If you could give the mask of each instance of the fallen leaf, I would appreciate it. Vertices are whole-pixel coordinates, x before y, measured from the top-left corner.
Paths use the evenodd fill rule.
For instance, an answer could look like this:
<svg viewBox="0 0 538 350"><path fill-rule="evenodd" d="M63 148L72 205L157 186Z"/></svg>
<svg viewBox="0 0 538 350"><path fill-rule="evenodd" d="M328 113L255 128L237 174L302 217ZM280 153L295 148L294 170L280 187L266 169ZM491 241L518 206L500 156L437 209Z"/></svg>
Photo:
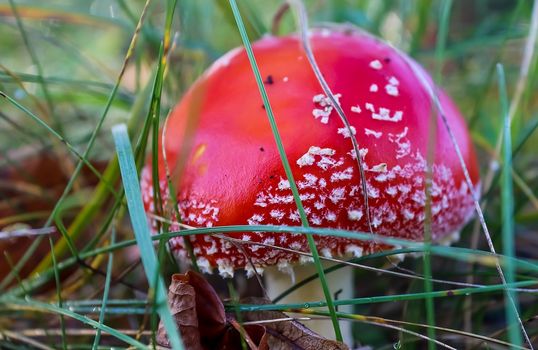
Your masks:
<svg viewBox="0 0 538 350"><path fill-rule="evenodd" d="M185 273L189 280L189 283L193 286L196 292L196 308L200 324L200 331L205 337L214 338L222 334L226 326L227 321L223 304L215 290L207 281L203 276L192 271Z"/></svg>
<svg viewBox="0 0 538 350"><path fill-rule="evenodd" d="M224 306L217 293L201 274L190 271L184 274L173 274L168 296L171 310L182 336L184 344L186 350L230 350L241 349L245 344L249 350L315 350L319 349L328 350L349 350L345 344L326 339L312 331L302 324L296 321L280 321L243 325L235 319L234 314L226 314ZM241 313L242 322L251 321L263 321L289 318L286 314L276 311L257 311ZM160 323L157 335L157 341L159 345L169 347L169 343L164 326ZM250 304L269 304L268 300L260 298L249 298L241 301Z"/></svg>
<svg viewBox="0 0 538 350"><path fill-rule="evenodd" d="M188 275L181 275L177 274L173 276L168 295L171 312L181 333L185 348L191 350L202 350L199 328L199 324L196 307L196 292L194 287L189 284L189 279ZM157 337L157 341L160 345L168 347L170 346L169 340L166 334L165 329L161 321L158 328Z"/></svg>
<svg viewBox="0 0 538 350"><path fill-rule="evenodd" d="M234 319L229 319L229 324L233 327L227 327L226 331L218 347L219 350L230 350L237 349L241 344L241 337L243 337L248 347L252 350L268 350L268 338L265 327L260 325L248 325L242 326Z"/></svg>
<svg viewBox="0 0 538 350"><path fill-rule="evenodd" d="M312 350L316 349L333 350L349 350L349 348L343 343L327 339L312 331L300 322L291 320L289 321L283 321L264 323L268 337L268 345L271 350L294 350L299 349ZM242 313L243 321L267 321L267 320L288 318L289 316L282 312L276 311L256 311ZM240 301L246 304L270 304L269 300L262 298L246 298Z"/></svg>

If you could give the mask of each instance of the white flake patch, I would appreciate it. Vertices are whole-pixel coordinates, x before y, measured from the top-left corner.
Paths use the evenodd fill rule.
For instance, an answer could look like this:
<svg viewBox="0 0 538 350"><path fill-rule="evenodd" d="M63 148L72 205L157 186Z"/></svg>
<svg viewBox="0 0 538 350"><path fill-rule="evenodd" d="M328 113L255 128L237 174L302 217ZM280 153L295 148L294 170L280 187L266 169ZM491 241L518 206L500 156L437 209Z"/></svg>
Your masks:
<svg viewBox="0 0 538 350"><path fill-rule="evenodd" d="M410 220L414 219L415 215L413 212L406 208L402 211L402 212L406 220Z"/></svg>
<svg viewBox="0 0 538 350"><path fill-rule="evenodd" d="M331 211L329 211L325 214L325 218L327 221L334 222L336 221L337 217L335 213Z"/></svg>
<svg viewBox="0 0 538 350"><path fill-rule="evenodd" d="M353 168L351 167L349 167L343 171L339 172L336 172L332 174L330 180L331 182L335 182L339 181L348 180L352 178L353 176Z"/></svg>
<svg viewBox="0 0 538 350"><path fill-rule="evenodd" d="M313 102L321 108L313 108L312 113L315 119L321 118L321 123L326 124L328 123L330 114L331 114L334 108L331 99L323 94L318 94L313 97ZM341 94L334 94L334 97L337 103L340 104L339 99L341 98Z"/></svg>
<svg viewBox="0 0 538 350"><path fill-rule="evenodd" d="M291 276L293 282L295 280L295 276L294 271L292 266L289 262L285 261L279 261L277 265L278 270Z"/></svg>
<svg viewBox="0 0 538 350"><path fill-rule="evenodd" d="M313 165L316 160L315 157L316 155L322 158L316 163L321 169L326 170L330 167L334 167L343 164L343 160L342 159L338 161L331 157L331 156L335 154L335 150L328 148L322 148L315 146L311 146L307 153L306 153L298 159L296 163L301 167L306 166Z"/></svg>
<svg viewBox="0 0 538 350"><path fill-rule="evenodd" d="M299 258L300 265L301 264L309 264L314 262L314 261L313 257L302 255Z"/></svg>
<svg viewBox="0 0 538 350"><path fill-rule="evenodd" d="M393 96L399 96L399 91L398 89L399 83L398 79L393 76L392 75L389 79L388 84L385 85L385 90L388 95Z"/></svg>
<svg viewBox="0 0 538 350"><path fill-rule="evenodd" d="M318 201L314 203L314 207L318 210L319 210L325 207L325 204L319 201Z"/></svg>
<svg viewBox="0 0 538 350"><path fill-rule="evenodd" d="M371 129L365 128L364 129L365 135L368 136L372 136L378 139L383 135L383 132L378 132Z"/></svg>
<svg viewBox="0 0 538 350"><path fill-rule="evenodd" d="M253 214L247 221L249 225L257 225L261 224L264 220L264 216L261 214Z"/></svg>
<svg viewBox="0 0 538 350"><path fill-rule="evenodd" d="M219 275L224 278L232 278L234 274L234 268L232 264L230 263L228 259L217 259L217 263L219 272Z"/></svg>
<svg viewBox="0 0 538 350"><path fill-rule="evenodd" d="M204 257L198 257L196 261L199 268L203 273L211 274L212 272L212 268L208 260Z"/></svg>
<svg viewBox="0 0 538 350"><path fill-rule="evenodd" d="M272 237L267 237L269 238L265 238L262 243L266 245L274 245L275 243L275 239Z"/></svg>
<svg viewBox="0 0 538 350"><path fill-rule="evenodd" d="M345 189L344 187L338 187L340 188L333 189L329 197L330 200L335 204L344 199Z"/></svg>
<svg viewBox="0 0 538 350"><path fill-rule="evenodd" d="M378 60L374 60L369 63L369 65L370 67L376 70L379 70L383 68L383 67L382 63Z"/></svg>
<svg viewBox="0 0 538 350"><path fill-rule="evenodd" d="M363 254L363 248L357 245L348 245L345 250L347 252L345 253L351 254L355 257L361 257Z"/></svg>
<svg viewBox="0 0 538 350"><path fill-rule="evenodd" d="M385 86L385 90L388 95L395 96L399 96L399 92L398 87L393 85L388 84L386 85Z"/></svg>
<svg viewBox="0 0 538 350"><path fill-rule="evenodd" d="M378 120L396 122L402 121L403 113L402 111L396 111L391 117L390 112L390 110L386 108L380 107L378 113L375 113L375 111L372 111L372 118Z"/></svg>
<svg viewBox="0 0 538 350"><path fill-rule="evenodd" d="M399 184L401 185L398 185L398 190L403 194L407 194L412 191L410 190L412 189L410 185L403 184Z"/></svg>
<svg viewBox="0 0 538 350"><path fill-rule="evenodd" d="M318 179L315 175L308 173L303 175L304 181L299 181L298 180L297 185L299 189L313 188L315 187L318 180Z"/></svg>
<svg viewBox="0 0 538 350"><path fill-rule="evenodd" d="M388 135L389 141L397 144L398 148L396 151L396 159L399 159L404 157L410 154L411 152L411 143L407 136L408 131L408 127L405 127L403 131L404 132L394 134L390 133Z"/></svg>
<svg viewBox="0 0 538 350"><path fill-rule="evenodd" d="M313 155L309 151L299 158L296 162L300 167L313 165L312 164L315 162L315 159Z"/></svg>
<svg viewBox="0 0 538 350"><path fill-rule="evenodd" d="M321 253L323 257L329 258L333 258L332 257L331 249L327 248L323 248L320 250L320 254Z"/></svg>
<svg viewBox="0 0 538 350"><path fill-rule="evenodd" d="M368 186L367 190L369 199L370 198L378 198L380 194L379 189L375 187L371 186Z"/></svg>
<svg viewBox="0 0 538 350"><path fill-rule="evenodd" d="M351 209L353 210L348 210L348 219L354 221L359 221L363 216L364 215L362 210L358 209Z"/></svg>
<svg viewBox="0 0 538 350"><path fill-rule="evenodd" d="M375 109L372 103L365 103L365 109L372 112L375 112Z"/></svg>
<svg viewBox="0 0 538 350"><path fill-rule="evenodd" d="M206 249L206 254L208 255L212 255L216 253L217 253L218 249L217 246L216 241L213 240L212 243L211 247L207 248Z"/></svg>
<svg viewBox="0 0 538 350"><path fill-rule="evenodd" d="M368 149L364 148L360 148L359 151L359 155L360 153L361 159L365 160L364 159L368 152ZM356 159L356 153L354 149L347 153L351 156L352 159Z"/></svg>
<svg viewBox="0 0 538 350"><path fill-rule="evenodd" d="M254 268L250 263L245 266L245 269L247 278L250 278L256 275L257 272L259 275L263 275L263 273L264 269L262 268L263 267L257 266Z"/></svg>
<svg viewBox="0 0 538 350"><path fill-rule="evenodd" d="M270 211L270 216L275 219L280 220L284 217L285 213L283 211L274 209Z"/></svg>
<svg viewBox="0 0 538 350"><path fill-rule="evenodd" d="M291 212L288 217L291 220L295 222L300 222L300 218L299 214L296 210L292 212Z"/></svg>
<svg viewBox="0 0 538 350"><path fill-rule="evenodd" d="M350 126L349 130L348 127L338 128L337 133L343 135L345 139L346 138L350 138L351 136L349 131L350 129L353 135L356 135L356 130L354 126Z"/></svg>
<svg viewBox="0 0 538 350"><path fill-rule="evenodd" d="M378 90L378 86L377 84L374 84L370 85L369 91L372 92L377 92Z"/></svg>
<svg viewBox="0 0 538 350"><path fill-rule="evenodd" d="M387 163L382 163L375 165L369 169L367 170L374 172L386 172L387 170Z"/></svg>
<svg viewBox="0 0 538 350"><path fill-rule="evenodd" d="M359 105L355 105L357 106L351 106L351 112L356 113L361 113L362 111L362 110Z"/></svg>
<svg viewBox="0 0 538 350"><path fill-rule="evenodd" d="M291 189L290 188L290 184L288 180L286 179L281 178L280 182L279 180L278 188L281 190Z"/></svg>
<svg viewBox="0 0 538 350"><path fill-rule="evenodd" d="M387 174L384 172L382 173L381 173L375 177L375 180L379 182L384 182L389 178Z"/></svg>

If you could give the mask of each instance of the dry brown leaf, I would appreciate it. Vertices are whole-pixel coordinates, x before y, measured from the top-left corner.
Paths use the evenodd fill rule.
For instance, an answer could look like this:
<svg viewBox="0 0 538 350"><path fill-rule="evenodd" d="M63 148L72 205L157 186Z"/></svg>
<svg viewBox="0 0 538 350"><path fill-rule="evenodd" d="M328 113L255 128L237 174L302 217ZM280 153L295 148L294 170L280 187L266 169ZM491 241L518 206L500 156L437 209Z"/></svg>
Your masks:
<svg viewBox="0 0 538 350"><path fill-rule="evenodd" d="M168 298L172 314L180 331L185 348L191 350L202 350L199 328L199 324L196 307L196 292L194 287L190 285L188 275L181 275L177 274L172 277L172 282L169 288ZM161 321L159 325L157 336L157 342L161 345L168 347L170 346L169 341L164 327Z"/></svg>
<svg viewBox="0 0 538 350"><path fill-rule="evenodd" d="M298 321L281 321L272 323L264 323L268 337L268 345L271 350L294 350L299 349L312 350L316 349L331 350L350 350L345 344L335 341L327 339L315 333ZM245 312L242 315L244 321L266 321L266 320L287 318L289 316L282 312L276 311L258 311L254 312ZM262 298L247 298L241 301L247 304L266 304L271 303L267 300Z"/></svg>
<svg viewBox="0 0 538 350"><path fill-rule="evenodd" d="M259 324L242 325L230 314L226 315L222 302L213 288L200 274L190 271L185 274L173 274L168 296L171 310L182 336L185 348L189 350L233 350L242 348L241 341L245 342L249 350L266 350L270 349L283 350L315 350L319 349L328 350L349 350L347 346L335 341L326 339L312 331L302 324L296 321L282 321ZM275 311L242 312L242 321L261 321L288 318L284 313ZM161 322L158 330L157 341L161 346L170 347L164 327ZM266 299L258 298L251 298L241 301L250 304L265 304L269 303Z"/></svg>
<svg viewBox="0 0 538 350"><path fill-rule="evenodd" d="M260 325L248 325L242 326L234 319L229 319L229 324L233 327L228 327L218 347L219 350L227 350L238 349L241 343L241 334L243 334L243 338L250 350L268 350L268 338L265 327Z"/></svg>
<svg viewBox="0 0 538 350"><path fill-rule="evenodd" d="M189 279L190 284L193 286L196 292L196 306L198 317L200 324L200 333L209 338L214 338L222 334L226 326L226 317L224 307L218 295L214 289L203 276L192 271L190 271L185 274Z"/></svg>

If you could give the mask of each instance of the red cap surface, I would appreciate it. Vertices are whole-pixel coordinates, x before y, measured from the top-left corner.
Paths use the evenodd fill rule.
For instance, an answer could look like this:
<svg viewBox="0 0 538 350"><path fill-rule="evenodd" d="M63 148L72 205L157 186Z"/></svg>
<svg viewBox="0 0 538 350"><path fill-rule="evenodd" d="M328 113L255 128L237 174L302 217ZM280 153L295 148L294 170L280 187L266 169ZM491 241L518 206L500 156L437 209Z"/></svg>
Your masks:
<svg viewBox="0 0 538 350"><path fill-rule="evenodd" d="M221 58L195 83L171 114L165 136L166 156L170 169L177 168L182 151L186 154L183 169L175 183L183 223L197 227L246 224L302 225L245 50L235 49ZM318 65L352 126L360 148L367 184L372 227L377 234L415 240L423 240L425 213L425 177L429 122L433 107L428 93L409 65L408 59L388 45L364 33L321 30L311 32L310 39ZM359 171L349 133L321 88L302 49L299 38L294 35L285 37L266 37L252 45L260 69L285 149L311 226L368 231ZM443 123L439 120L436 132L434 172L432 189L433 239L438 240L461 229L473 214L473 200L454 148ZM231 275L234 268L249 266L244 251L256 266L281 265L299 260L299 255L245 243L243 253L229 243L210 236L194 236L190 239L201 267L218 267L221 275ZM478 188L479 176L475 154L464 120L448 96L439 90L439 99L461 151L474 185ZM359 255L374 251L373 243L330 237L316 237L319 252L327 256ZM248 241L264 243L309 252L305 236L279 233L236 233L229 236ZM152 210L151 160L141 174L146 211ZM167 195L162 155L160 161L161 190ZM180 255L185 255L182 237L171 243Z"/></svg>

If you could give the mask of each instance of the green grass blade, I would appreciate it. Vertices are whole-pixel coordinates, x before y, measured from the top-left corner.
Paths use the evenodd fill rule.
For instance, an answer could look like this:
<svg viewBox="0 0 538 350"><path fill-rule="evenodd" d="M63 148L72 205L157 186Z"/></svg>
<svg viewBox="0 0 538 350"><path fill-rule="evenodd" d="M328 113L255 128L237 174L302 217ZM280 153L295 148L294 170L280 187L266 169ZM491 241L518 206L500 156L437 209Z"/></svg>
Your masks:
<svg viewBox="0 0 538 350"><path fill-rule="evenodd" d="M504 284L496 284L482 287L476 287L442 290L427 293L423 292L392 295L386 295L349 299L345 299L334 301L335 305L367 305L375 303L389 303L401 301L419 300L423 300L427 298L451 298L457 296L461 296L498 292L505 292L506 288ZM244 312L263 311L283 311L291 309L305 308L305 303L288 303L286 304L239 304L235 306L230 304L225 305L227 310L231 310L237 306L239 310ZM524 287L537 286L538 282L533 279L528 281L519 281L507 286L512 289ZM326 301L308 301L308 308L316 308L326 306Z"/></svg>
<svg viewBox="0 0 538 350"><path fill-rule="evenodd" d="M113 252L108 253L108 261L106 271L105 283L104 288L102 301L100 307L101 307L98 320L99 324L103 324L107 306L112 275L112 269L114 257ZM93 350L98 349L100 341L101 335L101 330L97 328L96 333L92 347ZM112 226L111 238L110 239L110 244L114 244L115 242L116 231L114 226Z"/></svg>
<svg viewBox="0 0 538 350"><path fill-rule="evenodd" d="M426 315L426 321L428 325L427 331L429 339L436 339L435 324L435 308L433 299L430 296L433 291L431 258L432 230L433 217L432 214L432 199L431 188L433 181L433 166L435 159L436 142L438 125L437 112L433 108L430 113L431 116L428 125L427 169L425 175L425 192L426 202L425 206L424 241L426 249L423 256L424 289L426 293L425 303ZM444 52L448 31L452 0L445 0L442 5L440 16L440 22L436 44L436 83L440 84L441 75L444 58ZM435 350L435 343L429 340L428 347L431 350ZM424 4L420 4L424 7Z"/></svg>
<svg viewBox="0 0 538 350"><path fill-rule="evenodd" d="M512 149L511 132L508 101L504 71L502 64L498 64L497 68L501 108L503 119L503 149L502 156L503 160L502 169L501 193L502 227L503 254L511 259L515 256L514 231L514 200L512 170ZM522 337L517 325L519 320L517 295L514 291L506 290L505 314L507 319L508 335L510 342L518 346L522 345ZM515 283L515 268L511 260L506 265L504 269L507 284Z"/></svg>
<svg viewBox="0 0 538 350"><path fill-rule="evenodd" d="M77 320L94 328L99 329L124 342L138 349L149 349L147 346L109 326L104 325L92 319L74 312L68 309L44 302L32 299L28 297L24 299L10 297L2 301L7 309L12 310L22 310L44 312L62 315Z"/></svg>
<svg viewBox="0 0 538 350"><path fill-rule="evenodd" d="M52 260L52 268L54 272L55 283L56 287L56 295L58 299L58 306L62 308L62 302L61 285L59 273L55 256L53 251L54 247L52 238L49 235L49 243L52 255L51 254ZM67 349L66 339L65 324L64 316L59 314L60 318L60 326L62 333L62 349L65 350Z"/></svg>
<svg viewBox="0 0 538 350"><path fill-rule="evenodd" d="M121 124L113 127L112 131L116 147L129 212L136 240L139 247L142 261L147 279L155 295L156 304L155 307L161 318L167 332L170 343L173 349L183 349L181 339L174 319L168 306L166 288L163 280L158 271L158 263L152 241L146 216L143 205L138 179L138 175L126 126Z"/></svg>
<svg viewBox="0 0 538 350"><path fill-rule="evenodd" d="M154 235L150 238L155 241L163 239L167 240L177 237L182 237L192 235L202 235L221 234L235 232L273 232L303 234L309 233L313 235L338 237L358 240L366 242L375 242L393 246L400 246L420 253L425 250L423 243L401 239L381 236L373 237L370 233L357 231L350 231L339 229L315 228L310 227L292 226L255 225L251 226L238 225L191 229ZM536 261L517 258L509 258L486 251L450 246L430 246L431 253L440 256L468 263L477 263L488 267L492 267L497 265L504 266L507 260L512 260L517 269L522 272L538 273L538 265ZM45 271L39 276L23 281L23 288L13 288L0 296L0 301L4 297L25 294L25 290L37 288L50 280L52 273L51 269ZM135 245L136 240L125 240L109 246L97 248L93 250L80 253L80 259L86 259L110 252L120 250ZM77 260L72 257L58 263L58 270L64 270L76 264Z"/></svg>
<svg viewBox="0 0 538 350"><path fill-rule="evenodd" d="M229 0L235 20L248 56L257 85L261 95L274 137L284 169L292 191L294 199L298 209L303 227L309 227L308 220L303 206L300 197L282 142L270 103L269 99L264 87L263 80L259 71L249 39L238 8L235 0ZM342 336L331 294L326 281L314 238L311 234L306 234L307 241L310 249L327 303L337 341L342 341Z"/></svg>
<svg viewBox="0 0 538 350"><path fill-rule="evenodd" d="M248 13L244 21L243 19L243 26L248 36L251 40L255 40L261 37L266 31L266 29L263 25L261 20L257 16L256 12L251 8L247 1L243 1L238 4L236 4L241 13ZM226 19L232 26L236 26L236 21L235 16L233 12L229 6L227 6L226 2L221 0L215 0L219 8L223 13Z"/></svg>

